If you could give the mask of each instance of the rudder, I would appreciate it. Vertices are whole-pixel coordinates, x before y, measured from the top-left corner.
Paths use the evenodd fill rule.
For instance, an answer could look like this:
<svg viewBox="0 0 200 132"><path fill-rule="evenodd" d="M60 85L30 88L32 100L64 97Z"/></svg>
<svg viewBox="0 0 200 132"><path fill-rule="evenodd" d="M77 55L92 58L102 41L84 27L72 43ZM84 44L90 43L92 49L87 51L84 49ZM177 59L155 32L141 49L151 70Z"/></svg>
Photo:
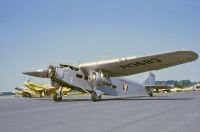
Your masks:
<svg viewBox="0 0 200 132"><path fill-rule="evenodd" d="M148 77L144 82L145 85L155 85L155 83L156 79L155 74L154 74L151 72L149 72L149 76Z"/></svg>

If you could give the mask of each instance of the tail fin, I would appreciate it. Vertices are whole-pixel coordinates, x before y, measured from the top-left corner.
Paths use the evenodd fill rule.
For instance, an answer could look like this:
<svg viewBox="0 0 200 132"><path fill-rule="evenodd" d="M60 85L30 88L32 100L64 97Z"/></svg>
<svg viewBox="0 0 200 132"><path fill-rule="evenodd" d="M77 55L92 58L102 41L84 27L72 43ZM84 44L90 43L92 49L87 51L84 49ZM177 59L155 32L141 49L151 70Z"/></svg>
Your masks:
<svg viewBox="0 0 200 132"><path fill-rule="evenodd" d="M144 82L145 85L155 85L155 83L156 79L155 74L154 74L150 72L149 71L149 76Z"/></svg>

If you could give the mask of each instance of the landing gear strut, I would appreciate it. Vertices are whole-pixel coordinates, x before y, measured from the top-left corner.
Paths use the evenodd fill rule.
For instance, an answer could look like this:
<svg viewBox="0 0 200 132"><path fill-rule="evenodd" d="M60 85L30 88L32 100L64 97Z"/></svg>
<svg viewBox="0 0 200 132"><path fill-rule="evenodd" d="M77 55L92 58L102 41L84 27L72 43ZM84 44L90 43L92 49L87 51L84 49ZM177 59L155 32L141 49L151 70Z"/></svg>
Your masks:
<svg viewBox="0 0 200 132"><path fill-rule="evenodd" d="M57 102L58 101L62 101L62 87L60 87L57 92L53 93L53 100Z"/></svg>
<svg viewBox="0 0 200 132"><path fill-rule="evenodd" d="M94 102L101 101L101 95L97 96L96 92L92 92L91 95L91 100Z"/></svg>
<svg viewBox="0 0 200 132"><path fill-rule="evenodd" d="M150 97L153 97L153 90L150 88L149 89L148 87L147 92Z"/></svg>

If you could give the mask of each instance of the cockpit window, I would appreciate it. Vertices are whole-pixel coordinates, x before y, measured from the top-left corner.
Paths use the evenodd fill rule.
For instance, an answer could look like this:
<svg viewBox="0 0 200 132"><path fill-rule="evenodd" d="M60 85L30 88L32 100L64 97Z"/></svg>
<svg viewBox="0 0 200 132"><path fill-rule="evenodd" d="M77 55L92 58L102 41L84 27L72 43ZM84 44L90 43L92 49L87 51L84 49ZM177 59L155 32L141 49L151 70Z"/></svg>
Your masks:
<svg viewBox="0 0 200 132"><path fill-rule="evenodd" d="M73 66L68 65L60 64L61 67L66 67L70 68L70 69L75 71L79 71L79 68L77 68Z"/></svg>
<svg viewBox="0 0 200 132"><path fill-rule="evenodd" d="M79 68L78 68L71 66L70 67L71 69L75 71L79 71Z"/></svg>

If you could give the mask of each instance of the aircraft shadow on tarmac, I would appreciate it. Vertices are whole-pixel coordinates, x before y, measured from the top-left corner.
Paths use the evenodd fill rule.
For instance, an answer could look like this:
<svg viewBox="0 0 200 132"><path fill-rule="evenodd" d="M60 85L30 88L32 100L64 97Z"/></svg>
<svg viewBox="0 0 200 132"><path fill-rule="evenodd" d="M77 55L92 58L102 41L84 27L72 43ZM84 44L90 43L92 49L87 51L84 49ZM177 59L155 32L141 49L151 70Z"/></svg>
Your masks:
<svg viewBox="0 0 200 132"><path fill-rule="evenodd" d="M152 97L142 96L138 97L134 96L135 97L129 97L113 98L104 98L100 101L98 102L111 101L136 101L140 100L147 101L153 100L162 101L169 101L174 100L178 101L177 100L181 101L188 100L193 100L196 98L186 97L178 97L162 96L158 96ZM69 102L84 101L91 101L91 99L81 99L83 98L76 99L68 99L66 98L61 101L59 102ZM38 98L34 100L46 100L53 101L49 98L50 99L43 99L45 98L41 99ZM59 103L58 101L57 103Z"/></svg>
<svg viewBox="0 0 200 132"><path fill-rule="evenodd" d="M173 100L181 100L179 101L184 100L192 100L195 98L161 98L163 97L159 98L153 98L155 97L147 98L143 98L133 97L130 97L126 98L119 98L105 99L101 100L104 101L116 100L125 101L131 101L132 99L132 101L136 100L134 101L139 100L145 100L143 101L147 100L145 101L154 100L159 100L157 101L161 100L160 101L164 100L162 101Z"/></svg>

